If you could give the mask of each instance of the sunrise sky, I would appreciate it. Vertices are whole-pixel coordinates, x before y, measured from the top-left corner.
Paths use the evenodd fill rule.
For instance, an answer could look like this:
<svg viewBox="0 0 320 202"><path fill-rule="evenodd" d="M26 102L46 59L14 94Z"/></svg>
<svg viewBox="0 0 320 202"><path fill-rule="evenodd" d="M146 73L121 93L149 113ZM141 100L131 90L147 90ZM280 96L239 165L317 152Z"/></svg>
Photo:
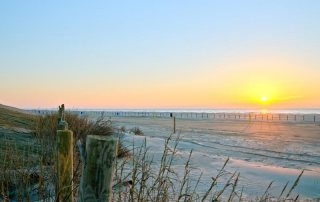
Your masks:
<svg viewBox="0 0 320 202"><path fill-rule="evenodd" d="M47 107L55 107L62 103L70 107L89 108L250 108L320 108L320 1L312 0L227 1L95 1L10 1L0 1L0 103L24 108Z"/></svg>

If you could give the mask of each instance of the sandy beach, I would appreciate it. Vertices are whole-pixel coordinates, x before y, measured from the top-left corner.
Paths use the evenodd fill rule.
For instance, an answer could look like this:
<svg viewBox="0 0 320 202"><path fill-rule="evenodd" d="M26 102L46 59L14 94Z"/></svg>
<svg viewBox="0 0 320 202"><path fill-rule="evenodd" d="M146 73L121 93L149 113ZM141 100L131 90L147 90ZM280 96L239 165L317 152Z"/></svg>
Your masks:
<svg viewBox="0 0 320 202"><path fill-rule="evenodd" d="M194 173L195 178L203 172L202 184L204 191L209 186L211 178L223 164L225 160L229 157L230 161L226 169L231 172L240 171L241 175L240 180L241 187L243 187L245 195L252 197L260 195L264 192L270 182L274 180L271 191L274 195L279 194L284 185L289 181L289 185L293 183L296 178L304 168L305 171L296 190L302 198L320 199L320 127L317 123L298 121L258 121L222 119L182 119L176 118L176 124L177 134L180 134L181 139L178 147L180 159L175 162L175 167L183 169L183 164L187 158L191 148L193 152L191 163L194 168ZM151 153L157 157L161 154L164 141L165 138L171 136L173 129L173 119L165 117L160 118L132 117L110 117L114 125L118 127L124 126L128 130L134 127L139 127L144 133L143 137L126 133L122 139L129 147L134 140L136 145L146 140Z"/></svg>

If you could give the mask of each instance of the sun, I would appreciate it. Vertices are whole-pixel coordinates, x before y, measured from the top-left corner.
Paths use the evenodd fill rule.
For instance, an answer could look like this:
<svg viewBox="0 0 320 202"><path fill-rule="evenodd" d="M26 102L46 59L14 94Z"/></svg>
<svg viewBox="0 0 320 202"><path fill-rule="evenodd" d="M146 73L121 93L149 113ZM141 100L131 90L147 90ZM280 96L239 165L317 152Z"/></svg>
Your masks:
<svg viewBox="0 0 320 202"><path fill-rule="evenodd" d="M269 99L265 96L262 96L261 99L262 102L265 102Z"/></svg>

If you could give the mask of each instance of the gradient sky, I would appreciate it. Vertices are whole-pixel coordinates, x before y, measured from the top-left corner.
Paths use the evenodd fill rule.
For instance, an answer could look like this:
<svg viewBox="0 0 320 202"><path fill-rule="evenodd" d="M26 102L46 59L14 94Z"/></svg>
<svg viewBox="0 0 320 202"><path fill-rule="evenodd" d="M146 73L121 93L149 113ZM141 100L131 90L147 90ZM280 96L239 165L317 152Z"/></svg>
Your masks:
<svg viewBox="0 0 320 202"><path fill-rule="evenodd" d="M208 1L72 1L26 1L2 0L0 6L0 103L26 108L43 107L55 107L62 103L69 107L108 108L165 108L169 107L252 108L262 107L275 108L320 108L320 1L296 0ZM269 99L264 103L260 100L264 95Z"/></svg>

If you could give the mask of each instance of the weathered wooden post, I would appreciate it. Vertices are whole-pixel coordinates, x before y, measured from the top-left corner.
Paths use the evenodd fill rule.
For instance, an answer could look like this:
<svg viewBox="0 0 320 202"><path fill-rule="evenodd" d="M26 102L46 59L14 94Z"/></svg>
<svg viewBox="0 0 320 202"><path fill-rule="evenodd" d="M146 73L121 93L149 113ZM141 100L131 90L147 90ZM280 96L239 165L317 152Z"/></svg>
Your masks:
<svg viewBox="0 0 320 202"><path fill-rule="evenodd" d="M175 135L176 131L176 117L174 115L173 120L173 132Z"/></svg>
<svg viewBox="0 0 320 202"><path fill-rule="evenodd" d="M64 104L62 104L61 107L59 105L59 115L57 135L57 185L56 196L58 201L63 201L72 202L73 200L73 143L73 132L68 129L68 125L65 120L64 109Z"/></svg>
<svg viewBox="0 0 320 202"><path fill-rule="evenodd" d="M82 173L78 196L78 201L83 202L104 202L111 201L112 193L112 185L116 154L117 154L118 142L116 138L109 136L102 136L88 135L86 142L86 155Z"/></svg>

